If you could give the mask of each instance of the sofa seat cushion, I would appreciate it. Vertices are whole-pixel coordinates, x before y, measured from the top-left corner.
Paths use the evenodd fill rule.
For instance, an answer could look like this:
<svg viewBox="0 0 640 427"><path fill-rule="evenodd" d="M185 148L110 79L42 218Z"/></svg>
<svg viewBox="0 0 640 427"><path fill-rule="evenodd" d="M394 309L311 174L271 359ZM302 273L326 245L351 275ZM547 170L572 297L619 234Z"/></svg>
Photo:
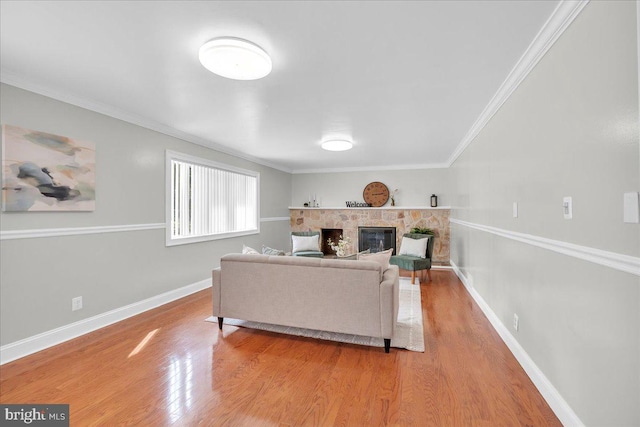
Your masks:
<svg viewBox="0 0 640 427"><path fill-rule="evenodd" d="M423 270L431 268L431 261L432 260L413 256L403 255L399 255L397 256L392 256L390 259L390 264L396 265L401 269L411 271Z"/></svg>

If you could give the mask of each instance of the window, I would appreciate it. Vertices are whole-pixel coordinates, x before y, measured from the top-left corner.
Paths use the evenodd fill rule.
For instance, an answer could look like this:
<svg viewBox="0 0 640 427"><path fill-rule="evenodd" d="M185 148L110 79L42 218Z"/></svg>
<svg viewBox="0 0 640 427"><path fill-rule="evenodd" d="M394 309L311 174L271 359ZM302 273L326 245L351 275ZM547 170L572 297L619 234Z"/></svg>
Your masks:
<svg viewBox="0 0 640 427"><path fill-rule="evenodd" d="M259 173L234 167L167 150L166 155L167 181L167 220L166 242L167 246L211 240L259 233Z"/></svg>

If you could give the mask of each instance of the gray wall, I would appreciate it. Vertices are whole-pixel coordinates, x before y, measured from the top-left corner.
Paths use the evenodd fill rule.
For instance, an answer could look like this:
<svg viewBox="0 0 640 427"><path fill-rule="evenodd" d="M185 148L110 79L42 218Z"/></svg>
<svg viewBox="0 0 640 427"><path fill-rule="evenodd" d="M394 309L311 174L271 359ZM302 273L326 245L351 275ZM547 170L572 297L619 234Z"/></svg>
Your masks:
<svg viewBox="0 0 640 427"><path fill-rule="evenodd" d="M450 204L449 189L449 171L445 168L432 168L434 169L411 170L392 170L295 174L292 178L292 191L291 206L299 207L308 200L310 194L316 194L322 206L327 207L345 207L345 201L363 201L363 191L366 185L373 181L383 182L391 191L398 189L396 196L396 206L429 206L431 194L435 193L438 197L438 206L444 206ZM387 206L391 205L389 200Z"/></svg>
<svg viewBox="0 0 640 427"><path fill-rule="evenodd" d="M164 229L0 241L0 338L3 345L164 293L208 278L223 254L240 251L243 243L258 248L263 244L279 248L289 248L289 220L261 222L261 233L257 235L170 247L165 247ZM8 124L94 142L97 150L97 196L95 212L0 213L1 231L163 223L165 219L165 150L169 149L261 172L261 218L289 217L287 207L290 200L291 175L199 146L84 109L10 86L1 85L0 123ZM71 298L83 295L84 309L71 312Z"/></svg>
<svg viewBox="0 0 640 427"><path fill-rule="evenodd" d="M0 122L96 142L97 146L97 207L94 213L0 213L1 231L14 230L156 223L164 222L164 149L171 149L261 171L262 189L261 217L288 217L287 205L300 206L310 193L318 195L323 206L342 206L345 200L361 200L364 186L375 179L399 190L398 206L427 205L430 193L438 194L441 205L452 205L454 219L640 257L640 226L622 223L622 192L640 190L640 151L638 147L638 79L635 2L591 2L450 169L299 174L293 176L3 84L0 89ZM451 257L504 324L510 326L514 312L520 316L520 330L512 334L586 425L640 425L640 279L633 275L459 225L452 225ZM205 279L224 253L240 250L241 245L289 247L288 221L263 222L261 235L166 248L163 230L0 241L0 345L12 342ZM574 199L574 220L562 220L561 199L570 194ZM70 299L82 294L85 308L75 313L70 310ZM519 202L520 218L510 217L513 201Z"/></svg>
<svg viewBox="0 0 640 427"><path fill-rule="evenodd" d="M640 190L638 127L638 78L636 2L591 2L450 169L454 196L452 218L636 257L640 256L640 225L622 223L622 193ZM451 258L499 318L585 424L597 426L621 426L640 425L640 277L461 225L452 224ZM562 196L573 196L574 219L562 219ZM511 327L514 312L519 315L520 327L517 332ZM512 202L519 202L519 218L512 218Z"/></svg>

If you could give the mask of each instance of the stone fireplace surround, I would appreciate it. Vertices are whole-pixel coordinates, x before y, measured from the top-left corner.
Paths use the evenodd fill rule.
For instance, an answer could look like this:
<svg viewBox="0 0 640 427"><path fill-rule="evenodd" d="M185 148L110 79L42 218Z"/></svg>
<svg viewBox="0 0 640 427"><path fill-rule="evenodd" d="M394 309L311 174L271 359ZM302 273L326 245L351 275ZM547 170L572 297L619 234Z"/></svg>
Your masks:
<svg viewBox="0 0 640 427"><path fill-rule="evenodd" d="M433 208L425 207L410 207L350 208L302 208L290 207L290 221L291 231L319 231L323 229L342 229L344 237L350 237L352 244L349 252L355 252L358 247L358 226L381 227L396 227L396 247L399 251L403 234L408 232L414 227L431 228L435 234L433 263L437 265L449 265L450 254L449 249L450 228L449 224L450 208L446 207Z"/></svg>

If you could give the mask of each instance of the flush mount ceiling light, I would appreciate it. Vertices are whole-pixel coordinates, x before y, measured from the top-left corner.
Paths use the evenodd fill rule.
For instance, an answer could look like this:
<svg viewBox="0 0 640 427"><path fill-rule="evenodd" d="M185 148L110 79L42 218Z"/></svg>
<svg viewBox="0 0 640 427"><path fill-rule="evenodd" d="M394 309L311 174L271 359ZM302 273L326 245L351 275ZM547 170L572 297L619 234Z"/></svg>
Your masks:
<svg viewBox="0 0 640 427"><path fill-rule="evenodd" d="M351 149L353 146L352 142L345 140L334 139L336 140L329 140L322 142L321 147L326 150L331 151L345 151Z"/></svg>
<svg viewBox="0 0 640 427"><path fill-rule="evenodd" d="M268 54L261 48L255 44L246 40L231 37L215 38L202 45L199 51L199 59L203 66L212 72L223 77L238 80L255 80L264 77L270 73L272 69L272 61Z"/></svg>

